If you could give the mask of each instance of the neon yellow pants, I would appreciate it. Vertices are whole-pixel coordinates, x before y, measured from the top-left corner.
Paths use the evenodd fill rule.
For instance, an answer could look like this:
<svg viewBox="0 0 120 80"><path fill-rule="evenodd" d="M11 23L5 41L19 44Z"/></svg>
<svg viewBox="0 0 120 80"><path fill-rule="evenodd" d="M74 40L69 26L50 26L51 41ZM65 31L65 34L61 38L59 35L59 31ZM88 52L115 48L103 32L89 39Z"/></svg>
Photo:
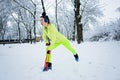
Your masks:
<svg viewBox="0 0 120 80"><path fill-rule="evenodd" d="M51 51L57 47L62 44L64 46L70 51L71 51L71 52L74 56L76 53L75 49L72 47L68 40L66 40L63 42L55 43L52 47L51 49L51 45L49 46L47 46L46 51L46 58L45 62L51 62L51 52L49 55L47 52L48 50L52 50Z"/></svg>

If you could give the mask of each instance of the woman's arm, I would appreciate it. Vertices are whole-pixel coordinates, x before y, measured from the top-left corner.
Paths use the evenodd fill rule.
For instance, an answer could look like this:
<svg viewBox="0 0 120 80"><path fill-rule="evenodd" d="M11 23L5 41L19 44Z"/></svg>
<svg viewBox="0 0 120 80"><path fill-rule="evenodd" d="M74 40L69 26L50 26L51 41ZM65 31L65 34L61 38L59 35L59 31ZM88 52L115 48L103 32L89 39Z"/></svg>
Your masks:
<svg viewBox="0 0 120 80"><path fill-rule="evenodd" d="M44 27L42 31L44 31L42 33L42 37L45 43L48 43L48 41L46 37L46 33L44 29Z"/></svg>

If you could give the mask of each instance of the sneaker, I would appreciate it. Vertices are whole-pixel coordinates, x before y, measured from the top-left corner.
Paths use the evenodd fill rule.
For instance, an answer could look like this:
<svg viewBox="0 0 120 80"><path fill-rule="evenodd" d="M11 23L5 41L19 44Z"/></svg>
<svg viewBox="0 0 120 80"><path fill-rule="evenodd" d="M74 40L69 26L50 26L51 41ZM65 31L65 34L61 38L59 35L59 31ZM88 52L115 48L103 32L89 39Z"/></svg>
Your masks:
<svg viewBox="0 0 120 80"><path fill-rule="evenodd" d="M48 63L48 69L52 70L52 63Z"/></svg>
<svg viewBox="0 0 120 80"><path fill-rule="evenodd" d="M45 67L43 68L43 72L46 71L48 71L48 69L49 68Z"/></svg>
<svg viewBox="0 0 120 80"><path fill-rule="evenodd" d="M78 62L79 61L79 57L77 53L76 55L74 55L76 61Z"/></svg>
<svg viewBox="0 0 120 80"><path fill-rule="evenodd" d="M52 70L52 63L47 62L46 65L46 67L44 67L43 72L45 71Z"/></svg>

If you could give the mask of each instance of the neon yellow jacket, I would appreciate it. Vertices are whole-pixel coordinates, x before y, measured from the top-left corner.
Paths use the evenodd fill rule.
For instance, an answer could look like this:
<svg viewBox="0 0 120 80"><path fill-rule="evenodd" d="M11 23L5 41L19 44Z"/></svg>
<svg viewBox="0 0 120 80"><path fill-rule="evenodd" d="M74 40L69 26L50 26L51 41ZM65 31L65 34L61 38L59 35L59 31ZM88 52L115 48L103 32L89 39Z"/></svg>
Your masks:
<svg viewBox="0 0 120 80"><path fill-rule="evenodd" d="M64 41L68 39L60 33L59 33L54 24L48 24L48 27L45 27L43 28L42 37L45 43L49 42L48 41L46 37L47 35L48 37L51 41L51 45L52 47L55 43L59 43Z"/></svg>

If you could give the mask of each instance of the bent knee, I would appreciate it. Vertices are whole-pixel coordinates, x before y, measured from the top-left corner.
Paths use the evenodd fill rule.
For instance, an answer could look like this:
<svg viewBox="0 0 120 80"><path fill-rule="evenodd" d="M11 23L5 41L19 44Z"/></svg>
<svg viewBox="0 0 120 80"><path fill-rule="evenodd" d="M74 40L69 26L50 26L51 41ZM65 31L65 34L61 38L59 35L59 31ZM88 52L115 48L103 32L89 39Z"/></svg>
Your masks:
<svg viewBox="0 0 120 80"><path fill-rule="evenodd" d="M51 50L49 50L48 49L47 54L51 54Z"/></svg>

